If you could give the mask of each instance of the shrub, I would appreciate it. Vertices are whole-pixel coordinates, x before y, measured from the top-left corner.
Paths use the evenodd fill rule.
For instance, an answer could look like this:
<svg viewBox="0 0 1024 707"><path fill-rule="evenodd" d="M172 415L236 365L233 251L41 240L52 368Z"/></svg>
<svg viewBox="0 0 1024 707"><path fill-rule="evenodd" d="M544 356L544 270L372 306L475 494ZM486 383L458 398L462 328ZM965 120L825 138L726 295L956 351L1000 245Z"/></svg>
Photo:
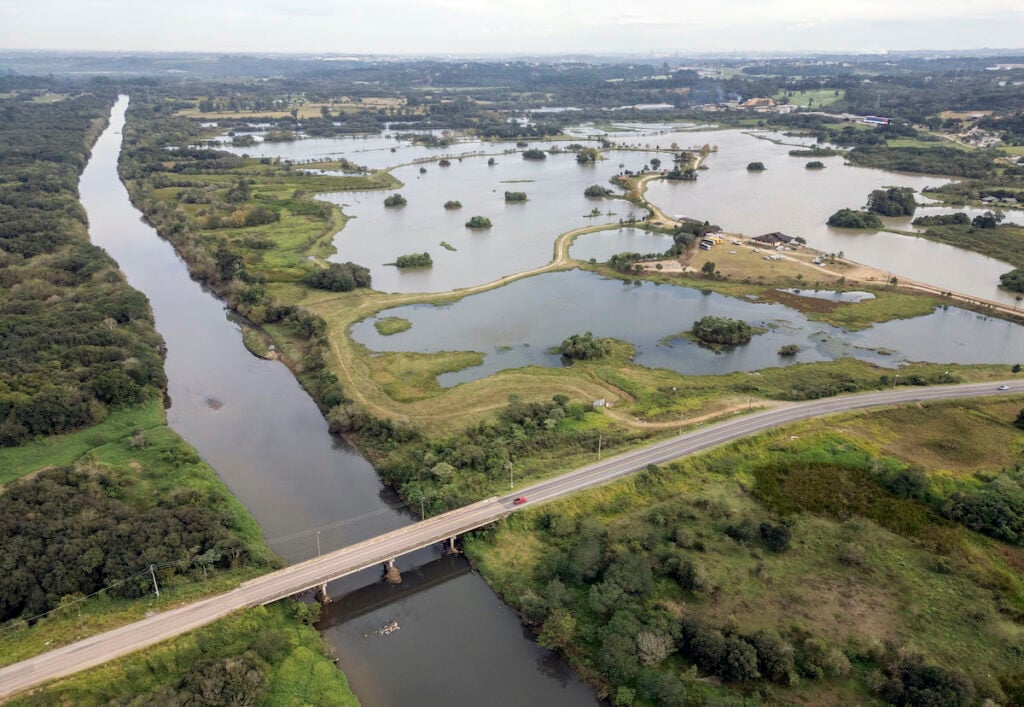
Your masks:
<svg viewBox="0 0 1024 707"><path fill-rule="evenodd" d="M777 352L779 356L788 357L795 356L800 350L800 346L796 344L786 344L781 347Z"/></svg>
<svg viewBox="0 0 1024 707"><path fill-rule="evenodd" d="M524 192L515 192L506 191L504 194L504 200L508 203L523 202L527 201L527 194Z"/></svg>
<svg viewBox="0 0 1024 707"><path fill-rule="evenodd" d="M488 229L492 227L492 223L489 218L482 216L472 216L465 224L466 227L472 229Z"/></svg>
<svg viewBox="0 0 1024 707"><path fill-rule="evenodd" d="M395 266L401 269L410 268L420 268L432 266L432 258L428 252L422 252L424 253L407 254L398 257L395 262Z"/></svg>
<svg viewBox="0 0 1024 707"><path fill-rule="evenodd" d="M460 201L454 200L450 200L444 203L444 208L448 210L454 210L461 209L462 205Z"/></svg>
<svg viewBox="0 0 1024 707"><path fill-rule="evenodd" d="M325 268L317 268L311 271L302 280L307 286L317 289L333 291L350 291L358 287L369 287L371 283L370 271L366 268L351 262L344 263L331 263Z"/></svg>
<svg viewBox="0 0 1024 707"><path fill-rule="evenodd" d="M403 206L407 204L407 200L399 193L394 193L384 199L384 207L392 207Z"/></svg>
<svg viewBox="0 0 1024 707"><path fill-rule="evenodd" d="M584 197L599 198L609 196L613 194L613 191L600 185L595 184L587 187L584 191Z"/></svg>
<svg viewBox="0 0 1024 707"><path fill-rule="evenodd" d="M749 171L755 172L756 171L764 171L766 168L764 164L760 161L756 161L748 164L746 168L748 172Z"/></svg>

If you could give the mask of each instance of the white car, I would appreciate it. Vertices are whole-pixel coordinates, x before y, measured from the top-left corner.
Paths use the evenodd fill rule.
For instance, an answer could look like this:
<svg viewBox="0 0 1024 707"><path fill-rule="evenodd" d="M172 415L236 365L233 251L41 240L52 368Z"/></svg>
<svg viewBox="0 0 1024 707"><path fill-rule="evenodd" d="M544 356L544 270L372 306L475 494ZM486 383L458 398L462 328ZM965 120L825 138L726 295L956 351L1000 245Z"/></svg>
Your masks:
<svg viewBox="0 0 1024 707"><path fill-rule="evenodd" d="M1009 386L1005 385L1002 385L998 386L998 390L1001 391L1005 391L1009 390Z"/></svg>

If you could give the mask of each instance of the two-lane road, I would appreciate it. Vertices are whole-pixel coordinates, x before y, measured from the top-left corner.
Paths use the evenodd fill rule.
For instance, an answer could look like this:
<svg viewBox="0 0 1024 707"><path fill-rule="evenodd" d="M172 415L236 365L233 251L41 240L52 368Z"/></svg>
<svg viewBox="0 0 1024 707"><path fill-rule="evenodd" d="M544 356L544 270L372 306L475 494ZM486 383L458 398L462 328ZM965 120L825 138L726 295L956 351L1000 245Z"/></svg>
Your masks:
<svg viewBox="0 0 1024 707"><path fill-rule="evenodd" d="M926 387L910 387L881 392L841 396L759 412L718 423L643 448L615 456L522 489L502 498L492 498L401 528L250 581L229 592L177 608L0 669L0 699L52 679L69 675L203 626L239 609L269 603L340 577L382 564L390 559L496 521L517 509L512 500L520 495L528 497L527 507L551 500L637 472L652 464L659 464L753 434L804 419L865 408L923 401L1024 393L1024 381L1009 380L988 383ZM1003 384L1008 390L997 390Z"/></svg>

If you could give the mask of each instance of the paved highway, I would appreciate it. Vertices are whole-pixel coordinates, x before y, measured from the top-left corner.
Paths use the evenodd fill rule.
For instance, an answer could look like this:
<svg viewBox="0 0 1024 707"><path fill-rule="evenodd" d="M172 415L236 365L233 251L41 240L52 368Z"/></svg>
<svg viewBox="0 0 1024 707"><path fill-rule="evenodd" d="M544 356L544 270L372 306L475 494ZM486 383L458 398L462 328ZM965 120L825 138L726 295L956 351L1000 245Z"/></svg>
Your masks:
<svg viewBox="0 0 1024 707"><path fill-rule="evenodd" d="M210 623L239 609L269 603L328 581L381 564L390 559L493 522L515 511L514 498L521 495L528 499L526 507L551 500L631 474L651 464L659 464L753 434L804 419L865 408L915 402L1005 394L1024 393L1024 381L1012 380L977 384L924 387L908 387L887 391L841 396L759 412L718 423L637 450L614 456L552 479L538 483L501 498L492 498L401 528L250 581L229 592L174 609L0 669L0 700L36 685L92 667ZM1000 385L1008 386L1006 391L997 390Z"/></svg>

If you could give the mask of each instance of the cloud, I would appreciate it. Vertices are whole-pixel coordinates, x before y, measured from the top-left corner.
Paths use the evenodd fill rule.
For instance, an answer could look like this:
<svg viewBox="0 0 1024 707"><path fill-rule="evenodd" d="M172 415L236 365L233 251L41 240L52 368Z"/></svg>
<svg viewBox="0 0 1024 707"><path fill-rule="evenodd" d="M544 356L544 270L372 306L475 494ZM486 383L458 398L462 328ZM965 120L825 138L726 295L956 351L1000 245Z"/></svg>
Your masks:
<svg viewBox="0 0 1024 707"><path fill-rule="evenodd" d="M258 51L401 53L622 52L644 48L681 51L850 49L859 46L962 48L982 46L1020 46L1024 32L1024 4L1019 0L863 0L833 4L819 0L654 0L628 5L608 0L591 0L584 5L566 0L517 0L514 4L475 0L372 0L176 0L156 3L143 0L0 0L0 48L67 48L72 49Z"/></svg>

